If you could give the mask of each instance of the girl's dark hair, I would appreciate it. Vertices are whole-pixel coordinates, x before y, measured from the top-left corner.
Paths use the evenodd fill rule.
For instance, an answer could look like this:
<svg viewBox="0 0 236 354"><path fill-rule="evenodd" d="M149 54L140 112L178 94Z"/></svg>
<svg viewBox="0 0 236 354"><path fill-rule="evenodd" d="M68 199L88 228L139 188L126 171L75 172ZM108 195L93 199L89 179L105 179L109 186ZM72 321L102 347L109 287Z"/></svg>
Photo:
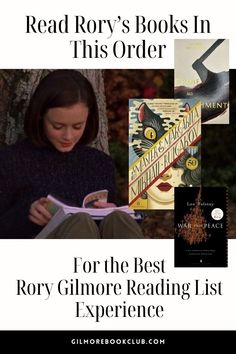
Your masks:
<svg viewBox="0 0 236 354"><path fill-rule="evenodd" d="M97 101L92 85L82 74L75 70L55 70L42 79L31 98L30 102L25 115L24 127L25 133L34 144L41 146L48 142L44 131L43 118L46 113L50 108L63 107L68 107L78 103L82 103L86 105L89 111L86 126L83 134L79 142L81 144L88 144L97 136L99 124L99 119Z"/></svg>

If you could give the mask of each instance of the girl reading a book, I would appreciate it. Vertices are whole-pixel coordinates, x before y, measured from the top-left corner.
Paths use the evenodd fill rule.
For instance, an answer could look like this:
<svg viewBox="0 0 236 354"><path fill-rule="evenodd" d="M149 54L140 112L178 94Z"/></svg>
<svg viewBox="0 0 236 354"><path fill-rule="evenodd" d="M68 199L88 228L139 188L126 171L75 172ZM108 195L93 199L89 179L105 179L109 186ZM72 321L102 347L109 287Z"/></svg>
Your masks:
<svg viewBox="0 0 236 354"><path fill-rule="evenodd" d="M98 190L108 189L108 202L97 201L94 205L98 208L105 208L114 206L115 190L115 178L113 161L109 155L87 145L97 137L99 122L97 101L91 84L80 72L73 70L55 70L47 75L39 84L32 97L26 112L24 125L26 137L25 139L13 145L0 148L0 237L5 238L34 238L51 219L52 215L47 207L47 195L50 194L77 206L81 206L84 197L88 194ZM79 213L69 217L58 226L47 238L142 238L142 233L137 223L128 214L115 211L104 218L98 226L87 213Z"/></svg>

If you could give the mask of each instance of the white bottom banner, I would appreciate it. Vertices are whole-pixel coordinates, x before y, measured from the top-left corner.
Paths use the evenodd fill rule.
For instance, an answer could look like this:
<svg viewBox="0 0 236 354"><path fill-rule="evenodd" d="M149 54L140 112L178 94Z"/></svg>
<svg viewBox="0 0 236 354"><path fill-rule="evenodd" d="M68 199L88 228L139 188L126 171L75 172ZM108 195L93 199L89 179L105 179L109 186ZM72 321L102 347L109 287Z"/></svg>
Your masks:
<svg viewBox="0 0 236 354"><path fill-rule="evenodd" d="M0 294L0 330L235 330L236 308L235 304L236 282L235 278L236 266L236 240L228 240L228 268L174 268L174 240L0 240L0 267L1 271Z"/></svg>

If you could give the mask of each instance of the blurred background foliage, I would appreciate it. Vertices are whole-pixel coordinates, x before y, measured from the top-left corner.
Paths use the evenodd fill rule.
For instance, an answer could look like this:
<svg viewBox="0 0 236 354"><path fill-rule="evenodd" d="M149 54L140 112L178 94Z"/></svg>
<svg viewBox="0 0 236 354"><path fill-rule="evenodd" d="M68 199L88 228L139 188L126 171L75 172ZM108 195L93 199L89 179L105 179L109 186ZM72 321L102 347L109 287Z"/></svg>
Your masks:
<svg viewBox="0 0 236 354"><path fill-rule="evenodd" d="M128 100L130 98L169 98L174 97L174 70L128 70L104 70L105 92L106 96L109 133L109 144L110 152L115 162L117 170L118 204L127 204L128 200ZM224 186L228 187L229 195L229 237L236 237L236 151L235 147L236 135L236 70L230 70L230 125L212 125L206 124L202 125L202 186ZM157 238L172 238L174 229L174 215L173 211L149 211L142 225L146 237Z"/></svg>

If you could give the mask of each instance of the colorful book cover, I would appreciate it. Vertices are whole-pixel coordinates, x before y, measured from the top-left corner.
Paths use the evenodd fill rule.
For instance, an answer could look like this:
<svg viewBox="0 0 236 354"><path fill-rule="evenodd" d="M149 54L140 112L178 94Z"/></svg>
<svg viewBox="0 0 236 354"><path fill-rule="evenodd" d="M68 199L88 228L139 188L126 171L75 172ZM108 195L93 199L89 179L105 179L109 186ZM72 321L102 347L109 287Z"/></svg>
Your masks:
<svg viewBox="0 0 236 354"><path fill-rule="evenodd" d="M175 68L174 72L175 82L175 98L191 98L202 102L202 123L213 124L229 124L229 40L223 39L177 39L175 42Z"/></svg>
<svg viewBox="0 0 236 354"><path fill-rule="evenodd" d="M196 188L176 188L175 193L175 267L227 267L227 191L225 187L204 187Z"/></svg>
<svg viewBox="0 0 236 354"><path fill-rule="evenodd" d="M200 149L201 135L201 102L193 104L192 100L168 99L129 99L129 205L133 210L148 209L160 210L165 209L174 210L174 188L180 186L186 187L199 186L201 183L200 179L201 171L201 153Z"/></svg>

